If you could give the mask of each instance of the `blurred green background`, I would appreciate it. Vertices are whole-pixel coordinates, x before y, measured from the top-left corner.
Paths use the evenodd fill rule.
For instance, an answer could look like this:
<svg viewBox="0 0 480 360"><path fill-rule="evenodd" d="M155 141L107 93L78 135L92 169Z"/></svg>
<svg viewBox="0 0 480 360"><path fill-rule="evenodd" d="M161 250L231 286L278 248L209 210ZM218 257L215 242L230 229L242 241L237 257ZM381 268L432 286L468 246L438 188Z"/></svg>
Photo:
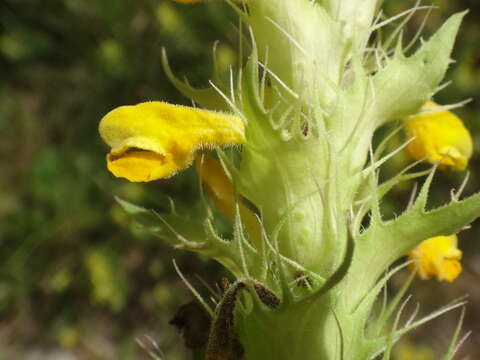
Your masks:
<svg viewBox="0 0 480 360"><path fill-rule="evenodd" d="M186 76L193 85L205 85L211 72L213 43L220 39L218 51L221 69L237 63L237 19L221 0L195 5L184 5L165 0L1 0L0 9L0 359L150 359L155 347L149 339L159 345L169 360L190 358L176 330L168 324L179 305L193 298L173 270L172 259L176 259L183 272L203 293L207 293L198 278L213 283L225 275L218 265L196 256L171 249L135 226L114 201L115 194L136 203L163 209L169 195L182 206L192 206L198 200L198 189L191 169L169 179L146 184L134 184L112 177L105 169L104 157L106 150L97 133L97 125L103 115L116 106L150 100L189 104L167 81L160 64L161 48L166 47L172 68L179 77ZM479 225L459 235L464 257L464 272L454 284L417 280L412 289L412 303L420 301L422 314L465 294L470 294L465 330L473 330L473 334L462 348L459 358L468 354L470 359L480 359L480 248L476 240L480 235ZM440 8L432 12L424 33L431 34L449 14L467 8L471 10L462 28L454 54L456 61L447 75L454 82L435 98L439 103L455 103L468 98L478 98L480 87L479 47L480 43L480 3L476 0L433 0ZM417 331L398 347L397 359L433 359L447 343L458 319L458 312L449 314ZM480 104L477 100L457 111L474 135L476 153L471 162L471 177L466 193L480 190ZM436 179L432 199L439 204L448 199L450 188L459 185L464 174L440 174ZM387 213L396 214L406 205L410 185L398 188L384 205ZM385 5L386 14L391 15L411 7L414 1L388 0ZM399 168L406 160L399 156L389 163L385 176ZM409 31L413 33L426 13L419 12L409 24ZM391 284L392 289L401 284L407 274L402 272Z"/></svg>

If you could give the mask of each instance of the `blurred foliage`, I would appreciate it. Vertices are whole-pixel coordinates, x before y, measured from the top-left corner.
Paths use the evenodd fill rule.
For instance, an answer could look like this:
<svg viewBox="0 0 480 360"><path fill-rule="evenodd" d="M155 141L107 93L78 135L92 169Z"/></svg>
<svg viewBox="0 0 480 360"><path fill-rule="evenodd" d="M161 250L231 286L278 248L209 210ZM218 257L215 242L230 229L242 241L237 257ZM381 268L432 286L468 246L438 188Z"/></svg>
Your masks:
<svg viewBox="0 0 480 360"><path fill-rule="evenodd" d="M171 360L187 358L178 335L167 323L180 304L190 300L191 296L174 272L171 261L174 256L180 267L198 288L205 289L194 275L212 283L224 275L220 267L197 257L170 249L135 226L113 200L114 194L146 206L166 208L168 195L185 207L192 206L199 196L193 169L171 179L147 184L132 184L112 177L104 167L105 148L97 134L97 122L107 112L118 105L158 99L176 103L189 103L167 82L160 64L161 48L165 47L175 73L196 85L205 85L211 71L213 42L220 40L218 51L220 68L226 69L237 62L237 19L221 0L189 6L165 0L118 1L114 0L1 0L0 5L0 209L0 359L29 358L57 359L67 355L74 359L148 359L148 352L136 343L136 337L150 351L158 344ZM425 33L430 34L450 13L467 8L471 9L459 37L454 57L457 61L447 77L454 82L435 99L441 103L453 103L479 95L480 73L478 46L480 42L479 3L475 0L435 0L440 9L432 12ZM480 236L479 226L459 235L465 255L465 272L454 285L418 281L412 291L427 311L465 293L472 295L465 327L475 332L462 351L474 358L480 357L480 291L475 287L480 273L480 253L474 239ZM417 334L419 338L400 346L396 359L431 359L430 347L438 350L448 343L449 334L444 332L455 327L456 319L453 313ZM474 134L476 153L471 164L471 178L466 193L480 189L479 145L480 141L480 104L478 100L456 111ZM450 187L459 185L464 174L439 174L432 199L438 204L448 198ZM390 215L398 214L407 202L411 185L398 187L384 206ZM390 0L385 2L386 14L395 14L413 5L413 1ZM407 161L398 155L391 162L385 177L398 170ZM423 11L411 20L408 37L421 25Z"/></svg>

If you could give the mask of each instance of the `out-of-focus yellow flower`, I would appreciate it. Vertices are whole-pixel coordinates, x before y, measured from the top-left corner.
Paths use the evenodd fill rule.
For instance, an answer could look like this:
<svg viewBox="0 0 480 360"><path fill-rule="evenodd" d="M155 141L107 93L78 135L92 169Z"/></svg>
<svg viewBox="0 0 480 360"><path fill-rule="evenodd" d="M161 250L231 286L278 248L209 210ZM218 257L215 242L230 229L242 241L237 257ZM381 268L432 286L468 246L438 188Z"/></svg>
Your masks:
<svg viewBox="0 0 480 360"><path fill-rule="evenodd" d="M395 357L394 358L398 360L432 360L436 359L436 355L434 351L431 347L419 344L415 344L411 342L406 341L404 342L400 342L394 350Z"/></svg>
<svg viewBox="0 0 480 360"><path fill-rule="evenodd" d="M104 141L112 148L107 157L107 167L116 177L123 177L133 182L150 181L171 176L177 172L186 168L191 164L196 150L201 148L233 144L240 144L245 141L244 132L244 125L241 119L237 116L216 112L197 109L160 102L147 102L132 106L121 106L108 113L100 122L99 131Z"/></svg>
<svg viewBox="0 0 480 360"><path fill-rule="evenodd" d="M430 101L421 109L428 112L424 114L410 117L405 120L406 131L409 138L415 137L407 147L407 151L411 157L418 160L424 159L431 163L438 163L440 168L450 168L454 170L464 170L467 166L473 150L472 138L460 119L450 111L442 110L434 110L440 106Z"/></svg>
<svg viewBox="0 0 480 360"><path fill-rule="evenodd" d="M418 274L421 279L429 279L434 276L440 281L446 281L451 282L456 279L461 272L462 268L460 261L463 253L457 248L458 240L456 235L450 236L441 236L430 238L424 241L418 246L410 252L409 257L416 261L410 265L411 270L417 270Z"/></svg>
<svg viewBox="0 0 480 360"><path fill-rule="evenodd" d="M56 335L57 339L57 340L62 347L67 348L71 348L77 345L79 341L81 336L77 328L71 325L64 325L58 330Z"/></svg>
<svg viewBox="0 0 480 360"><path fill-rule="evenodd" d="M220 211L224 216L230 220L234 218L236 202L234 188L233 184L227 176L219 161L209 157L205 156L197 158L196 165L197 170L208 193L212 198ZM261 238L261 230L259 222L253 212L240 202L239 209L243 224L252 241L257 248L260 244Z"/></svg>

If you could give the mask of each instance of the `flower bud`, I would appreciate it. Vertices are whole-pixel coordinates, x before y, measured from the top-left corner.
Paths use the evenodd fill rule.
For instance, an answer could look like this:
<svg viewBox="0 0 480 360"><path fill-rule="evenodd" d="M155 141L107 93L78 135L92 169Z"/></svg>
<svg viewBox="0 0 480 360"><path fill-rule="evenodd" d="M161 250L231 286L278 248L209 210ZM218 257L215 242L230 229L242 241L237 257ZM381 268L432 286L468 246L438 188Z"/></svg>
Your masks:
<svg viewBox="0 0 480 360"><path fill-rule="evenodd" d="M440 236L427 239L410 252L409 257L415 261L410 267L413 271L415 268L418 272L418 276L422 279L428 279L435 277L440 281L446 281L451 282L457 278L461 272L462 268L460 261L463 253L457 247L458 240L455 234L450 236Z"/></svg>
<svg viewBox="0 0 480 360"><path fill-rule="evenodd" d="M469 159L472 155L473 147L471 135L462 123L461 119L449 111L439 109L439 106L433 102L428 102L422 109L428 112L405 119L406 132L409 138L414 138L407 147L407 152L413 159L420 160L424 159L433 164L438 163L440 168L450 168L454 170L465 170L468 164Z"/></svg>

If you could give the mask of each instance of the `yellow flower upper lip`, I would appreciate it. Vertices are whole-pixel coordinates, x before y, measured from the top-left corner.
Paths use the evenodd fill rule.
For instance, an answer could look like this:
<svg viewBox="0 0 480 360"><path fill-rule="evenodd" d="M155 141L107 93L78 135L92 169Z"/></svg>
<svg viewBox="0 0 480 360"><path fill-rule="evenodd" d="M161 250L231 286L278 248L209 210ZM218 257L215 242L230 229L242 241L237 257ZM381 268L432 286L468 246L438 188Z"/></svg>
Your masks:
<svg viewBox="0 0 480 360"><path fill-rule="evenodd" d="M240 144L245 141L244 132L244 124L240 118L233 115L203 110L160 102L148 102L130 106L121 106L108 113L100 122L99 131L104 141L112 148L107 157L107 167L116 177L124 177L131 181L148 181L168 177L189 166L193 159L194 153L198 148L232 144Z"/></svg>
<svg viewBox="0 0 480 360"><path fill-rule="evenodd" d="M442 110L435 111L435 109L439 109L439 105L431 101L424 105L423 109L429 112L405 119L405 123L407 135L414 138L407 147L407 151L411 157L417 160L425 159L431 163L438 163L440 168L445 168L449 167L455 170L464 170L467 166L473 151L472 139L470 134L463 124L461 120L450 111Z"/></svg>

